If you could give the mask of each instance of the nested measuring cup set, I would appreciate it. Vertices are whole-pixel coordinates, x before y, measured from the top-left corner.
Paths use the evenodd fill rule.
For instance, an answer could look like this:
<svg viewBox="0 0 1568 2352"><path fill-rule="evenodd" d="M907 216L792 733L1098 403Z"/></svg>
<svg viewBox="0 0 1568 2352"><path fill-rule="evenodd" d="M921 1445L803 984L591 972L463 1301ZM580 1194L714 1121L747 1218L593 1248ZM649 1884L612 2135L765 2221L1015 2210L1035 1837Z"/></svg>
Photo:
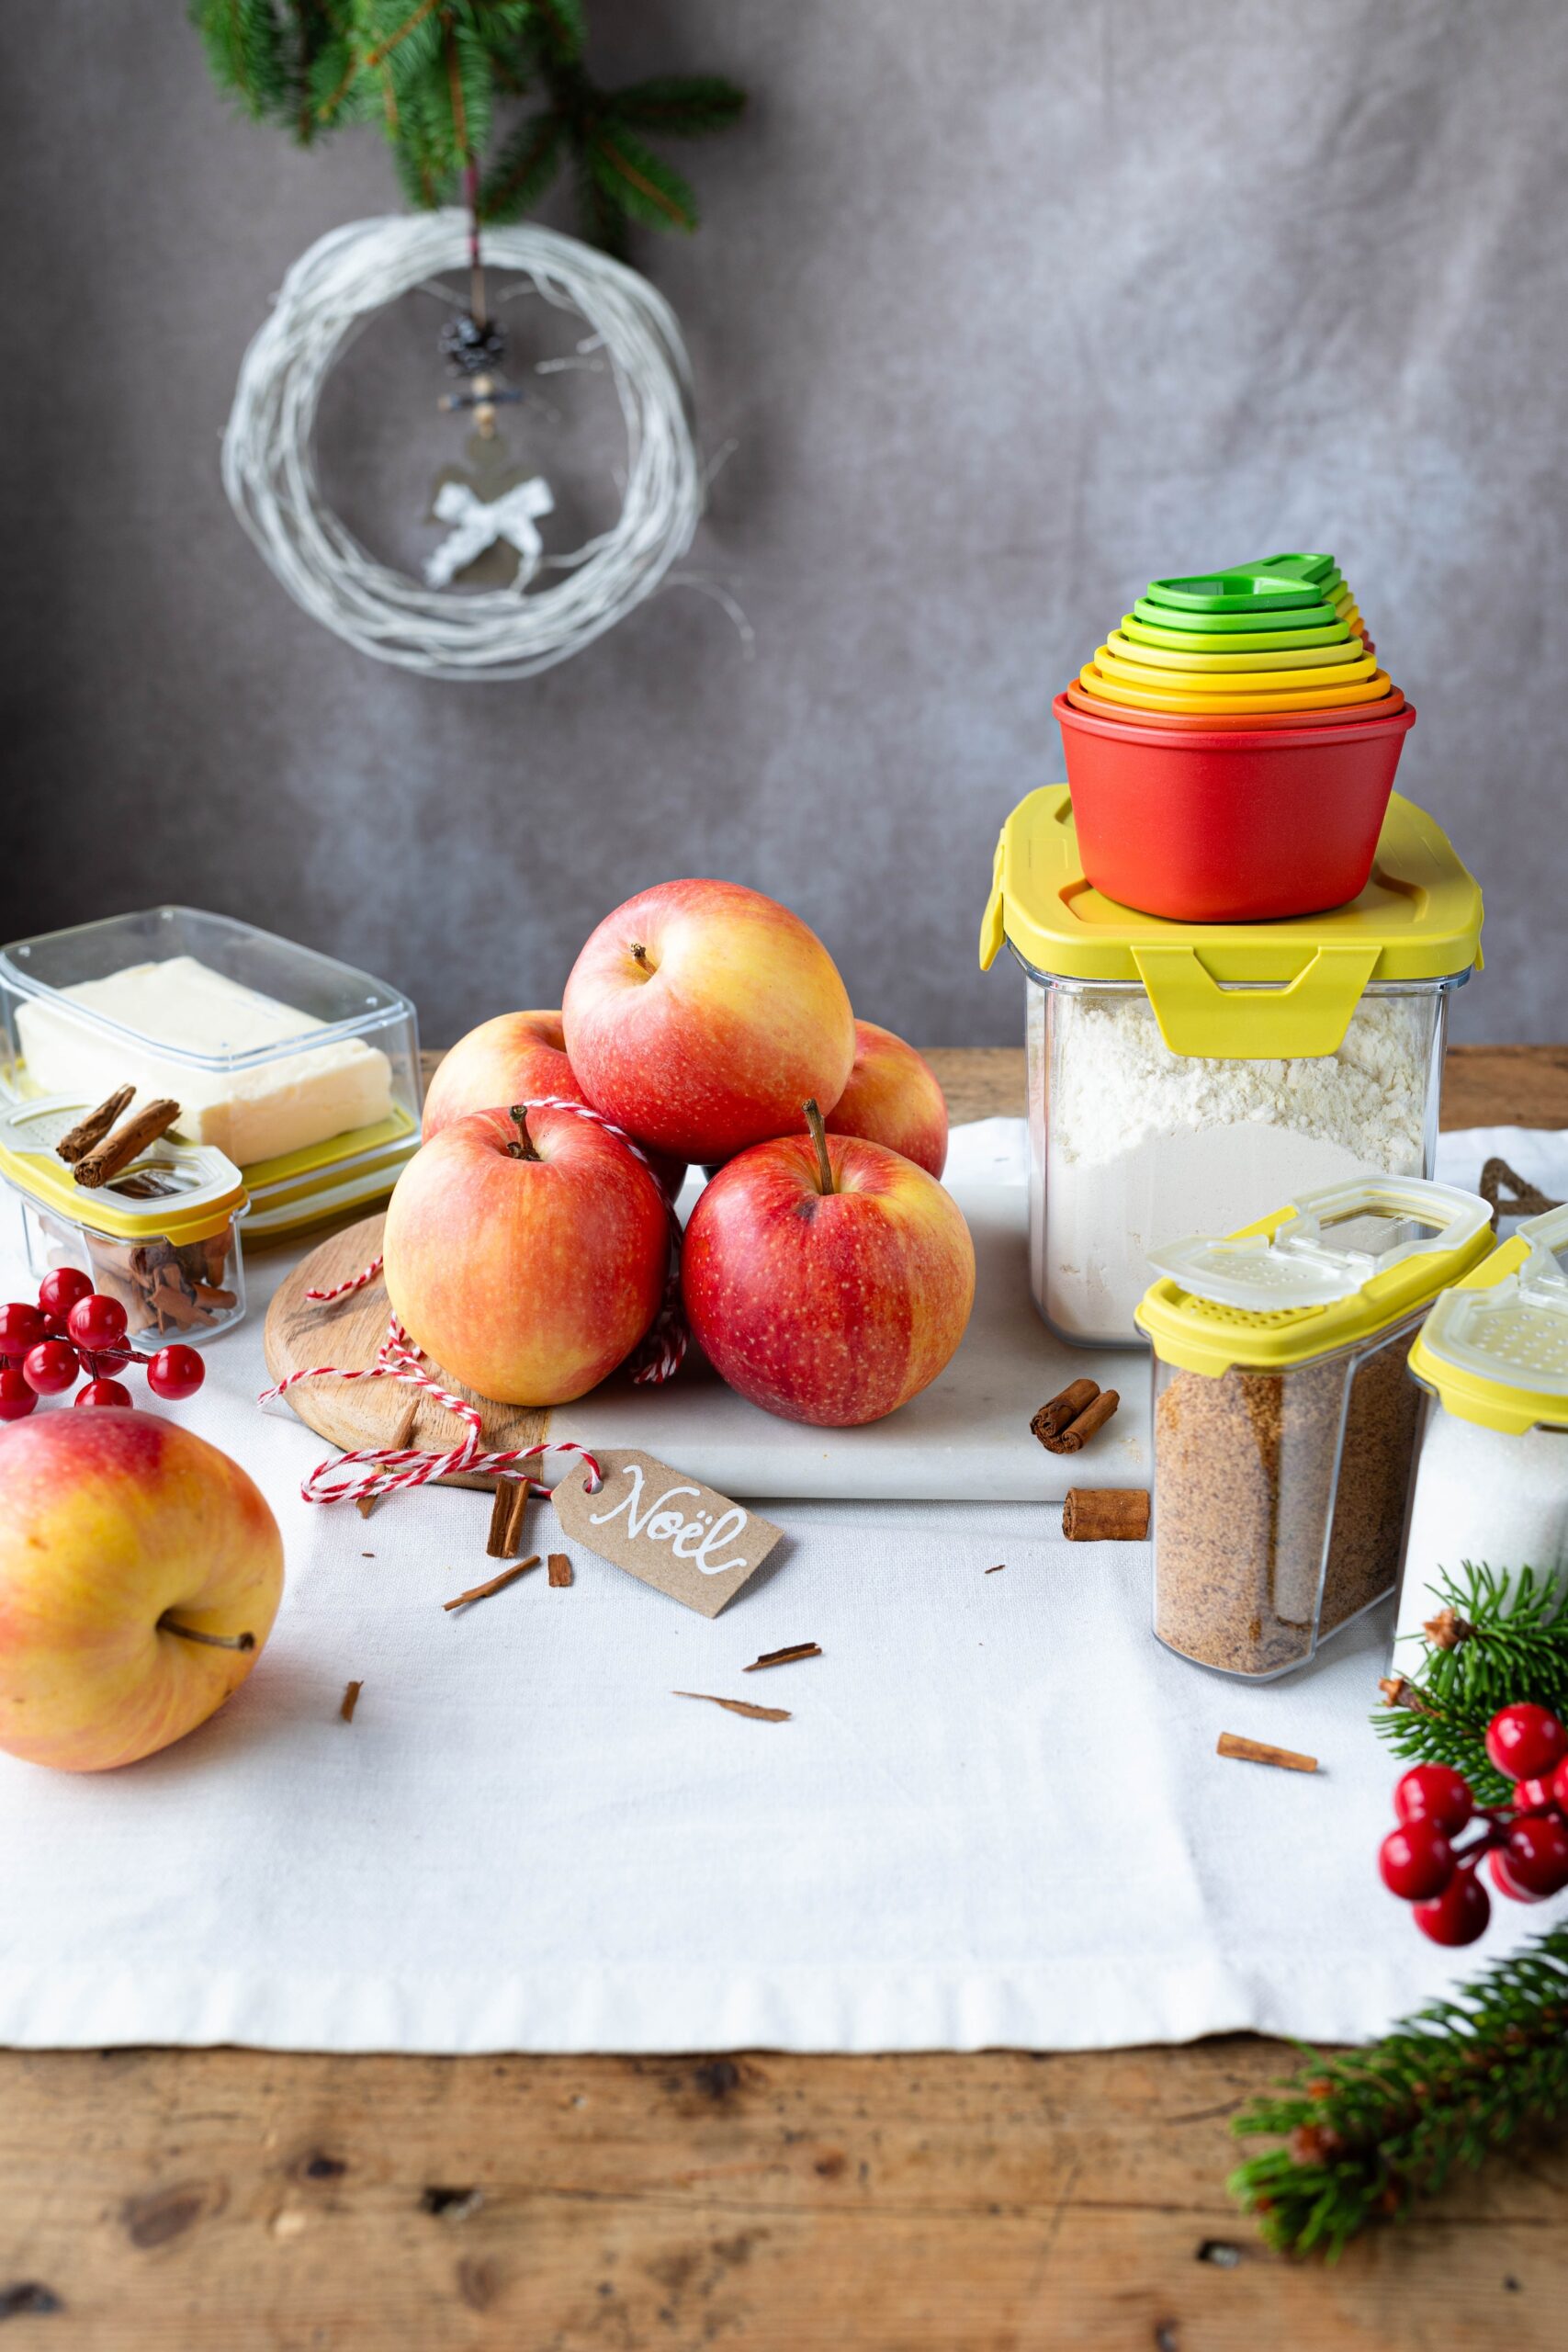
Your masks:
<svg viewBox="0 0 1568 2352"><path fill-rule="evenodd" d="M1056 701L1086 872L1105 895L1140 911L1179 921L1247 921L1309 915L1348 902L1366 886L1404 740L1416 714L1379 663L1358 605L1332 554L1291 552L1206 574L1155 580Z"/></svg>

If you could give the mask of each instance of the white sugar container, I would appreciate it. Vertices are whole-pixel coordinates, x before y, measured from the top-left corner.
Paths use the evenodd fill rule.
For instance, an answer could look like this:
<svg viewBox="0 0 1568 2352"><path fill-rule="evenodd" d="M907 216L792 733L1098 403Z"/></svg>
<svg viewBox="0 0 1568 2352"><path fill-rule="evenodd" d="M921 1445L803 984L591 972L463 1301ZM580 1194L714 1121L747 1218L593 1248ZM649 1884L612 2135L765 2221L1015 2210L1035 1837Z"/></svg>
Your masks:
<svg viewBox="0 0 1568 2352"><path fill-rule="evenodd" d="M1436 1301L1411 1353L1410 1369L1433 1396L1421 1448L1400 1589L1396 1634L1413 1636L1444 1602L1444 1575L1456 1578L1465 1564L1486 1566L1511 1582L1525 1566L1561 1587L1568 1583L1568 1205L1529 1219L1493 1255Z"/></svg>

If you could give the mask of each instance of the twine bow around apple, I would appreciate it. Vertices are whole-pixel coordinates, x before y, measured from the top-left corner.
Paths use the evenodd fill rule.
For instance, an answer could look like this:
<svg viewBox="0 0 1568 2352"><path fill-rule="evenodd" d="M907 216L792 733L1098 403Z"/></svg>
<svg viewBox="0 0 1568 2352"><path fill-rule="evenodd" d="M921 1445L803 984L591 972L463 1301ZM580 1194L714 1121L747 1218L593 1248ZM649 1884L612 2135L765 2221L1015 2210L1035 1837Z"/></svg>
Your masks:
<svg viewBox="0 0 1568 2352"><path fill-rule="evenodd" d="M481 1409L440 1385L394 1311L376 1359L368 1366L343 1367L328 1364L299 1369L260 1395L263 1406L307 1380L390 1380L424 1390L465 1424L464 1435L452 1448L439 1451L403 1446L355 1449L318 1464L301 1484L301 1498L312 1504L367 1499L466 1473L523 1481L539 1497L551 1491L522 1466L552 1453L581 1457L587 1464L591 1493L602 1483L599 1464L588 1450L570 1441L543 1442L525 1448L489 1450L481 1446ZM563 1112L598 1126L624 1145L653 1178L669 1214L670 1256L664 1293L652 1324L629 1359L634 1385L661 1385L675 1375L686 1355L688 1334L682 1304L680 1261L682 1229L673 1206L644 1148L627 1131L585 1103L553 1095L535 1097L510 1106L510 1116L521 1123L534 1111ZM378 1256L355 1275L330 1288L305 1293L312 1302L325 1306L363 1290L383 1276L383 1261Z"/></svg>

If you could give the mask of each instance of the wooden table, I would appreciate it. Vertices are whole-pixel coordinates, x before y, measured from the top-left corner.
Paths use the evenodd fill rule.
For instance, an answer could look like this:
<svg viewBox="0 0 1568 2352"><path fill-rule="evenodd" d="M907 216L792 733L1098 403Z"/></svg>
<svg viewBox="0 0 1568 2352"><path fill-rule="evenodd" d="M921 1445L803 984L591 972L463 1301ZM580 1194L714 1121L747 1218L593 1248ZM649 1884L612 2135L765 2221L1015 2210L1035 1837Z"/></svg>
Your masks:
<svg viewBox="0 0 1568 2352"><path fill-rule="evenodd" d="M1557 2349L1568 2326L1568 2146L1536 2148L1468 2178L1409 2226L1353 2247L1337 2270L1292 2266L1266 2253L1224 2194L1234 2109L1292 2061L1284 2045L1239 2035L1185 2047L1077 2055L498 2059L294 2056L231 2050L0 2054L0 2352L445 2352L469 2346L514 2352L760 2346L766 2352L1386 2352ZM1568 1125L1568 1048L1457 1048L1449 1060L1444 1124ZM1020 1107L1022 1054L997 1050L933 1054L957 1119ZM26 1903L0 1857L0 1900ZM1412 1938L1411 2000L1421 1995L1421 1950Z"/></svg>

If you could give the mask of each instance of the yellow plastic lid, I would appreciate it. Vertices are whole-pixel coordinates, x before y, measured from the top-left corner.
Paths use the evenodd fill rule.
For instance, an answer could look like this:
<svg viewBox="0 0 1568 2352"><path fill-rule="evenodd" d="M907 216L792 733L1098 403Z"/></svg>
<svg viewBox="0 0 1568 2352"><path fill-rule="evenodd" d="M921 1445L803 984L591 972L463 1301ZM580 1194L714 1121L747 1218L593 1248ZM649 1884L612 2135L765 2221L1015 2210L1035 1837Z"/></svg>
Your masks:
<svg viewBox="0 0 1568 2352"><path fill-rule="evenodd" d="M1280 1371L1316 1361L1406 1322L1438 1291L1468 1272L1492 1248L1491 1209L1481 1196L1427 1180L1367 1175L1304 1193L1278 1213L1225 1237L1195 1236L1149 1252L1157 1277L1134 1314L1160 1360L1216 1378L1236 1366Z"/></svg>
<svg viewBox="0 0 1568 2352"><path fill-rule="evenodd" d="M213 1146L184 1144L166 1135L149 1146L115 1182L94 1188L76 1183L72 1167L57 1158L55 1144L95 1106L63 1098L41 1098L17 1106L0 1123L0 1178L49 1213L97 1233L129 1241L161 1237L175 1242L197 1241L222 1231L248 1204L239 1169ZM132 1174L150 1178L166 1188L149 1197L128 1195L116 1187Z"/></svg>
<svg viewBox="0 0 1568 2352"><path fill-rule="evenodd" d="M1361 996L1370 986L1452 981L1480 965L1481 890L1435 821L1408 799L1392 795L1368 888L1347 906L1311 917L1249 923L1189 924L1138 913L1100 896L1082 872L1067 786L1041 786L1019 804L1001 829L980 941L980 966L988 969L1005 942L1037 978L1142 985L1149 996L1165 1044L1178 1055L1234 1059L1326 1056L1337 1051Z"/></svg>
<svg viewBox="0 0 1568 2352"><path fill-rule="evenodd" d="M1521 1223L1508 1241L1435 1303L1411 1352L1411 1370L1453 1416L1497 1431L1518 1436L1538 1426L1568 1430L1568 1204Z"/></svg>

